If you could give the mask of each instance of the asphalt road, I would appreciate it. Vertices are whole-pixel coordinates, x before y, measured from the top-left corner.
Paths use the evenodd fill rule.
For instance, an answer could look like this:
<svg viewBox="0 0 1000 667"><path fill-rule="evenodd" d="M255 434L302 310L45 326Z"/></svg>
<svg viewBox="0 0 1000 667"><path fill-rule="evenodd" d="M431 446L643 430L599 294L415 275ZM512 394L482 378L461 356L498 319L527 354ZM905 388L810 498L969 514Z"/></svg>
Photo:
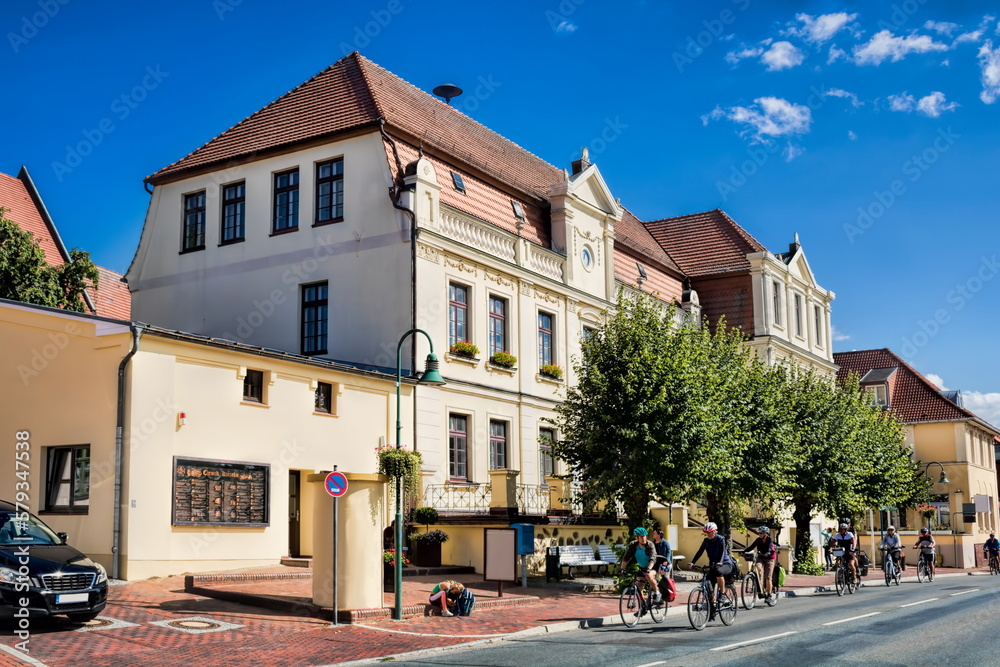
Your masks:
<svg viewBox="0 0 1000 667"><path fill-rule="evenodd" d="M941 578L932 583L905 582L889 588L874 580L856 593L839 597L834 593L782 599L777 607L740 611L733 626L725 628L717 619L702 631L692 631L683 608L672 608L663 624L655 625L646 617L632 630L620 625L522 637L470 647L431 652L391 661L396 665L453 665L502 667L611 665L634 667L689 665L928 665L954 667L965 665L1000 664L997 617L1000 613L1000 576L979 575Z"/></svg>

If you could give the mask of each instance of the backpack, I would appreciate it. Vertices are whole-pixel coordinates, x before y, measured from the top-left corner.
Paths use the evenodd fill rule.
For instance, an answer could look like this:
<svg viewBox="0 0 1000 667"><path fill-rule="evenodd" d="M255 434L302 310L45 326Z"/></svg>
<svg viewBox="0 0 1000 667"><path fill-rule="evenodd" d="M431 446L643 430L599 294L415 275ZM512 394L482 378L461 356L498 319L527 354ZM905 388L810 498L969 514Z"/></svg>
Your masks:
<svg viewBox="0 0 1000 667"><path fill-rule="evenodd" d="M677 594L677 589L675 581L669 577L665 577L660 580L658 585L663 598L668 602L674 602Z"/></svg>
<svg viewBox="0 0 1000 667"><path fill-rule="evenodd" d="M467 588L462 591L462 592L456 601L455 608L456 606L455 615L458 616L469 616L474 606L476 599L472 591Z"/></svg>

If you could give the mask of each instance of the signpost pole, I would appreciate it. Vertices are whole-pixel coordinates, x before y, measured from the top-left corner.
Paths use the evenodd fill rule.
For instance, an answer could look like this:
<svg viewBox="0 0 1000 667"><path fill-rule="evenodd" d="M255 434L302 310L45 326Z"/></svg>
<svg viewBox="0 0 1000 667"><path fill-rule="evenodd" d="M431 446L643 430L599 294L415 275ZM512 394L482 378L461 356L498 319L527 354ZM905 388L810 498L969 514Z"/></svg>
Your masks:
<svg viewBox="0 0 1000 667"><path fill-rule="evenodd" d="M339 496L333 496L333 557L332 561L333 565L333 626L339 626L338 611L338 545L337 532L338 524ZM333 469L336 473L338 466L334 465Z"/></svg>

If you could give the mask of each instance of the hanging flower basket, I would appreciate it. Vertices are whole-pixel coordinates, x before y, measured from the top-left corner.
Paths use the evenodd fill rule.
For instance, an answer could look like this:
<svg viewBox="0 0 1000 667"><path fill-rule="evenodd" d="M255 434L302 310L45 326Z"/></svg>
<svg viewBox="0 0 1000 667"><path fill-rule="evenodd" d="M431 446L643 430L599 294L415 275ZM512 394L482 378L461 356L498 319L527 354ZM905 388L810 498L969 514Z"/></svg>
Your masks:
<svg viewBox="0 0 1000 667"><path fill-rule="evenodd" d="M391 478L390 494L395 495L396 480L402 478L404 493L415 495L419 490L419 480L422 458L420 453L390 446L377 447L377 457L378 465L377 472Z"/></svg>
<svg viewBox="0 0 1000 667"><path fill-rule="evenodd" d="M917 512L926 519L930 519L934 517L937 513L937 509L935 507L927 505L916 508Z"/></svg>

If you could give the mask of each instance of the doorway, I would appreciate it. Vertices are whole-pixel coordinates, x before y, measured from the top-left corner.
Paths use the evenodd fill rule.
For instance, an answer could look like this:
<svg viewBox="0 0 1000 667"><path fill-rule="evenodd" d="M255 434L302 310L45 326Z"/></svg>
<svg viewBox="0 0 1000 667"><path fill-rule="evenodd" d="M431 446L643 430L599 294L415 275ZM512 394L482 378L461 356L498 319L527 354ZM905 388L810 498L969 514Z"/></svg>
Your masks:
<svg viewBox="0 0 1000 667"><path fill-rule="evenodd" d="M289 473L288 491L289 495L288 504L289 534L289 556L295 558L300 557L300 529L301 507L301 480L300 471L296 470L290 470Z"/></svg>

